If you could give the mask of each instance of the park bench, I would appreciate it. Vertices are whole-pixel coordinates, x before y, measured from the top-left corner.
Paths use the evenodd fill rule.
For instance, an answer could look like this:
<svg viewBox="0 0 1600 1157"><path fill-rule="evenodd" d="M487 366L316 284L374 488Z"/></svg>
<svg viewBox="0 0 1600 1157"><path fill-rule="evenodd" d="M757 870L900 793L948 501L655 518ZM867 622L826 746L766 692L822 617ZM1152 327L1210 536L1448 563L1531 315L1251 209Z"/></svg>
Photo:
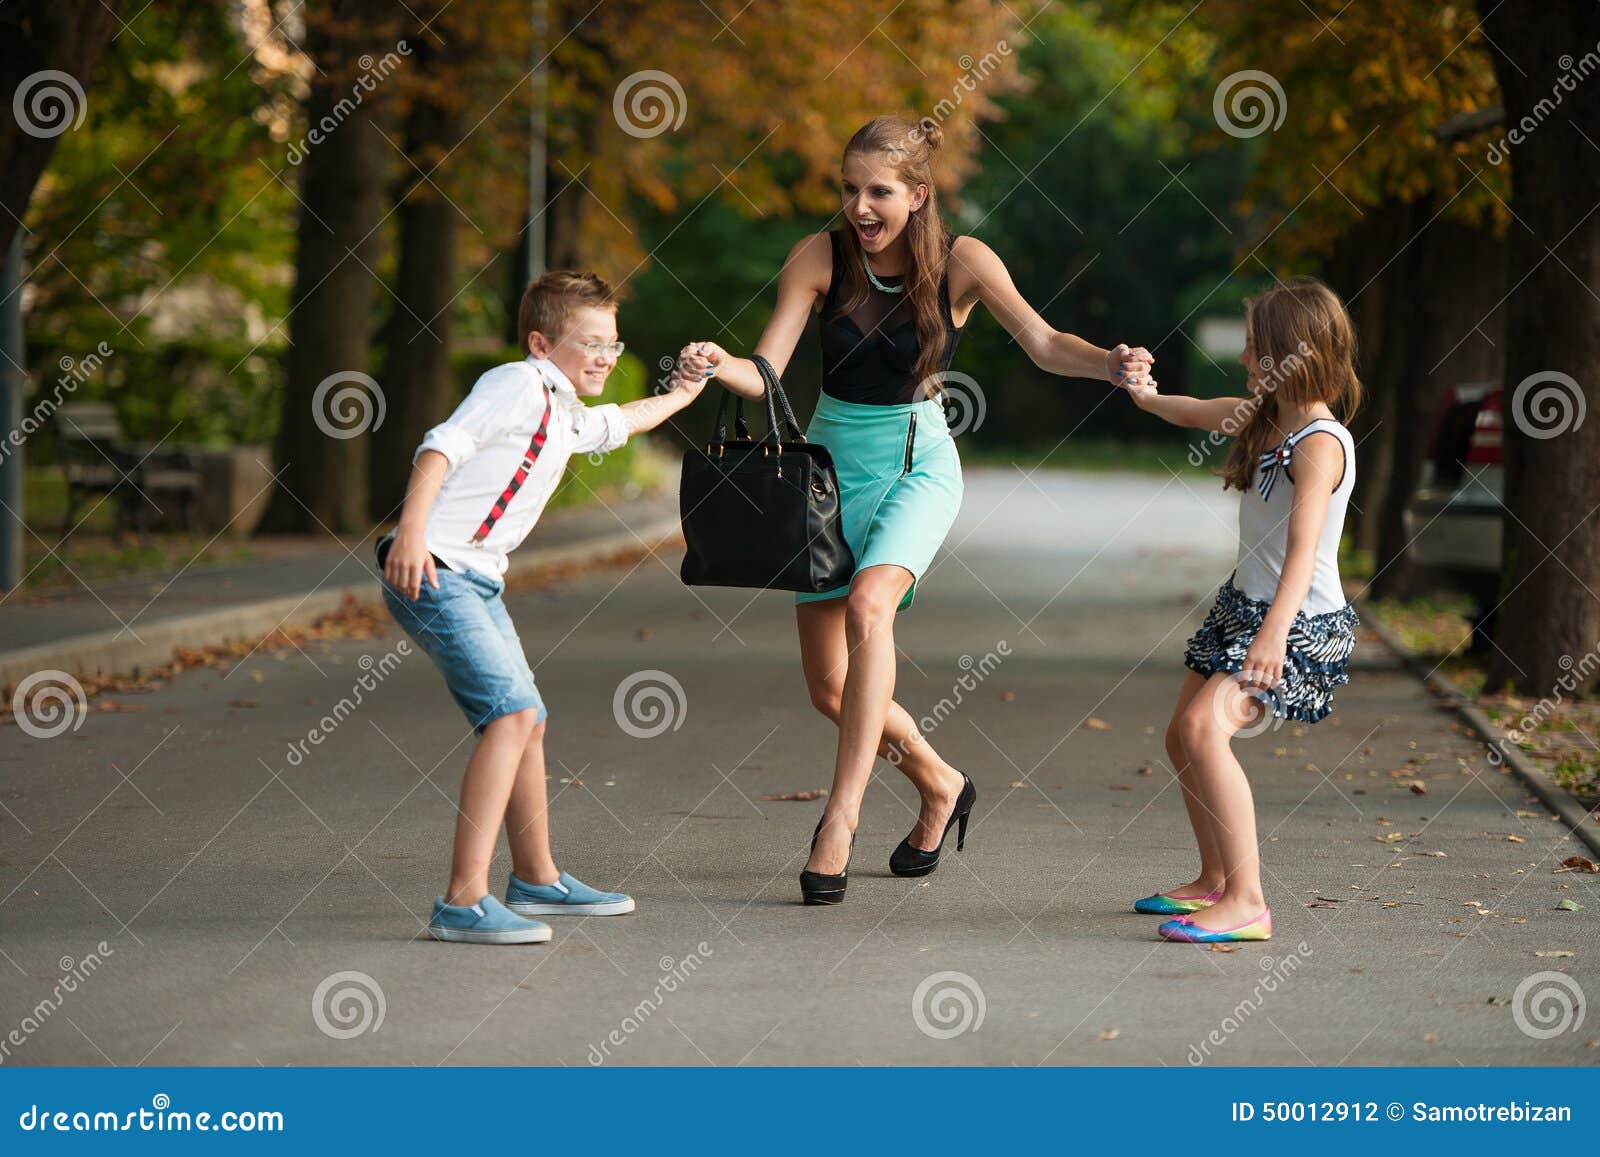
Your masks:
<svg viewBox="0 0 1600 1157"><path fill-rule="evenodd" d="M56 414L58 460L64 472L68 493L62 533L64 537L73 528L80 505L92 496L117 496L115 528L119 534L130 528L145 536L158 516L165 522L173 511L182 529L189 532L191 506L200 486L200 474L187 450L128 441L112 404L102 402L74 402L63 405Z"/></svg>

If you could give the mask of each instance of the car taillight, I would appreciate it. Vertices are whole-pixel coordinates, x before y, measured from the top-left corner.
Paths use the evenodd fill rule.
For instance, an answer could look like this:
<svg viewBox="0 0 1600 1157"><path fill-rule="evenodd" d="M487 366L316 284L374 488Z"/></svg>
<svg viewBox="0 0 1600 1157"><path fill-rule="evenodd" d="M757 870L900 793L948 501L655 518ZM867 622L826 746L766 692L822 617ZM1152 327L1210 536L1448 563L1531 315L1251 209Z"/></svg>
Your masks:
<svg viewBox="0 0 1600 1157"><path fill-rule="evenodd" d="M1477 412L1466 458L1467 464L1492 465L1503 465L1504 433L1501 391L1494 391L1484 399Z"/></svg>

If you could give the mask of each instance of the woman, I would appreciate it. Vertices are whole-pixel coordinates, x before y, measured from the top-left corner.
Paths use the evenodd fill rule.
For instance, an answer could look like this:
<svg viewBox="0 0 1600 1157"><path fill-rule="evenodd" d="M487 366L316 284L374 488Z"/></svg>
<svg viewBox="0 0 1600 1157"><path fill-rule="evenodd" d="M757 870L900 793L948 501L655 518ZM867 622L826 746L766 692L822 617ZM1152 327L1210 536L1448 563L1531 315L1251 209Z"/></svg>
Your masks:
<svg viewBox="0 0 1600 1157"><path fill-rule="evenodd" d="M1003 263L986 244L945 233L938 209L930 162L943 137L938 125L881 115L859 129L845 148L841 172L843 229L808 236L791 250L780 275L776 307L756 349L781 375L813 311L819 311L824 371L822 393L806 434L830 450L839 473L844 529L858 566L846 587L796 598L803 671L813 704L840 729L833 783L800 883L806 904L841 902L862 799L877 755L882 754L908 776L922 796L917 824L890 857L893 874L919 877L935 870L948 829L959 823L959 849L976 794L970 779L944 761L921 736L911 714L892 699L897 665L893 629L896 611L910 606L915 587L953 523L963 494L960 465L937 388L974 306L986 305L1038 366L1052 373L1111 381L1143 380L1153 360L1147 351L1120 346L1108 351L1051 328L1018 293ZM678 373L695 380L712 372L725 387L748 398L763 397L763 382L754 363L704 341L683 349Z"/></svg>

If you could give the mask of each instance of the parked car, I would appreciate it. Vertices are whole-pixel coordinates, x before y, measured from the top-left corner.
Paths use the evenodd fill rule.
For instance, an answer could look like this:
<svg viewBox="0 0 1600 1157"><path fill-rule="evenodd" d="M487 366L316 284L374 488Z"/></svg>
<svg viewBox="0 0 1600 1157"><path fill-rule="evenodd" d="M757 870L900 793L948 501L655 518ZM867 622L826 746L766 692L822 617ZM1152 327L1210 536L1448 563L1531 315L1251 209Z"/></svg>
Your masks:
<svg viewBox="0 0 1600 1157"><path fill-rule="evenodd" d="M1504 485L1503 435L1504 431L1503 390L1491 383L1469 383L1445 390L1437 410L1421 480L1404 513L1408 557L1444 586L1466 592L1477 601L1474 647L1482 646L1490 610L1499 599Z"/></svg>

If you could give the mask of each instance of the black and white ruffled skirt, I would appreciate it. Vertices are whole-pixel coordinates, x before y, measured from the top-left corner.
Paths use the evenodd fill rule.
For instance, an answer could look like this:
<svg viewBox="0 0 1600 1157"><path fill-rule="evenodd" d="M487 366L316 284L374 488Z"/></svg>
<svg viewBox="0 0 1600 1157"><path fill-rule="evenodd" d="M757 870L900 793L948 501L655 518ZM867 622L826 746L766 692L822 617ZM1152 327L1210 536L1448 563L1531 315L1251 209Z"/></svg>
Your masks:
<svg viewBox="0 0 1600 1157"><path fill-rule="evenodd" d="M1271 693L1261 696L1277 717L1302 722L1318 722L1331 711L1334 688L1348 682L1346 667L1355 645L1355 629L1360 619L1349 604L1339 610L1311 616L1297 612L1289 631L1282 680ZM1271 604L1247 597L1234 586L1232 576L1222 586L1200 629L1187 641L1185 666L1203 676L1238 672Z"/></svg>

